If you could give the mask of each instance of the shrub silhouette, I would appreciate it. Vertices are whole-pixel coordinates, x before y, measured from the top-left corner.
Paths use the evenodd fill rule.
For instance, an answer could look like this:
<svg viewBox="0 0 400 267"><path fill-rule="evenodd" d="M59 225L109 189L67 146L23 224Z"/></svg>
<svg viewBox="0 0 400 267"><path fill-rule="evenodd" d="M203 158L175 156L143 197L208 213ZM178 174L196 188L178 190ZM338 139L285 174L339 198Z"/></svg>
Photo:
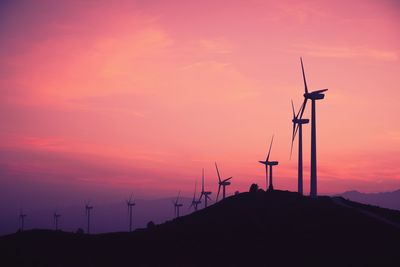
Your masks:
<svg viewBox="0 0 400 267"><path fill-rule="evenodd" d="M76 232L76 234L84 234L84 230L82 228L78 228Z"/></svg>
<svg viewBox="0 0 400 267"><path fill-rule="evenodd" d="M149 221L147 224L147 228L150 229L156 228L155 227L155 225L153 221Z"/></svg>
<svg viewBox="0 0 400 267"><path fill-rule="evenodd" d="M250 187L249 192L252 193L256 193L257 192L259 188L257 184L255 183L253 183Z"/></svg>

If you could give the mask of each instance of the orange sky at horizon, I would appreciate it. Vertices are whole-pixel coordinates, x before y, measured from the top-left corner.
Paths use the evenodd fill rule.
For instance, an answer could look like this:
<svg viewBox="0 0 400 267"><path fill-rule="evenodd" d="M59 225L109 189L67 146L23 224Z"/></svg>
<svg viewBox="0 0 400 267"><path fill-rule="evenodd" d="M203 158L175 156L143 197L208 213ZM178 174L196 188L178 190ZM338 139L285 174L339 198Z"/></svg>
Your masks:
<svg viewBox="0 0 400 267"><path fill-rule="evenodd" d="M200 181L202 167L206 168L207 185L215 192L217 188L214 161L218 162L223 176L234 176L229 192L246 191L253 181L265 188L264 167L257 161L265 158L271 135L276 134L271 159L280 161L274 171L275 188L296 191L297 148L289 161L291 134L291 98L297 109L302 101L303 86L299 58L303 57L309 90L329 88L324 100L317 102L318 187L321 194L330 194L355 189L367 192L390 191L400 188L400 140L399 107L400 41L399 26L400 4L395 1L278 1L223 1L153 1L62 1L8 1L0 4L0 84L1 96L0 188L18 194L20 185L27 184L58 191L79 189L88 195L95 194L90 190L109 191L124 194L136 191L142 198L175 195L178 189L191 196L195 180ZM309 193L310 125L304 128L305 193ZM310 117L309 106L304 116Z"/></svg>

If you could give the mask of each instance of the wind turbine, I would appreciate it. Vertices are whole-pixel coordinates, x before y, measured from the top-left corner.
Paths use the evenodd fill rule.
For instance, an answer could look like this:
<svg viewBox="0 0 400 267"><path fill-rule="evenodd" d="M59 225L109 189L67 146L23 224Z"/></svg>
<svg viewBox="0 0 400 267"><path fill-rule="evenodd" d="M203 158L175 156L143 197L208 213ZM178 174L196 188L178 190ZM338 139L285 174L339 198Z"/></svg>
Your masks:
<svg viewBox="0 0 400 267"><path fill-rule="evenodd" d="M193 207L195 212L196 210L197 212L198 206L201 202L201 200L200 199L196 200L197 182L195 182L195 188L193 197L190 207L189 205L189 210L192 206Z"/></svg>
<svg viewBox="0 0 400 267"><path fill-rule="evenodd" d="M136 204L133 199L133 195L131 194L130 198L126 202L128 208L129 216L129 232L133 231L132 230L132 210L133 206L137 205Z"/></svg>
<svg viewBox="0 0 400 267"><path fill-rule="evenodd" d="M200 202L202 198L204 195L204 205L205 203L204 207L207 208L207 200L211 200L210 196L208 196L212 194L213 193L209 191L205 191L204 184L204 167L202 170L202 190L200 194L199 200Z"/></svg>
<svg viewBox="0 0 400 267"><path fill-rule="evenodd" d="M305 93L303 94L304 100L301 111L300 115L300 119L301 119L307 104L307 100L311 100L311 131L311 160L310 183L310 195L313 199L317 197L317 163L316 140L316 100L323 100L325 95L322 93L329 89L323 89L315 91L309 92L308 90L304 68L302 58L300 58L301 62L302 73L304 84Z"/></svg>
<svg viewBox="0 0 400 267"><path fill-rule="evenodd" d="M175 202L172 202L174 206L174 215L177 219L180 215L179 210L180 212L180 207L184 206L182 205L184 204L179 203L180 191L179 192L177 198Z"/></svg>
<svg viewBox="0 0 400 267"><path fill-rule="evenodd" d="M24 231L24 227L25 217L28 216L21 211L23 210L20 210L20 213L19 218L21 223L20 227L20 231Z"/></svg>
<svg viewBox="0 0 400 267"><path fill-rule="evenodd" d="M88 235L90 232L90 217L91 211L93 208L93 206L90 206L90 205L89 201L88 201L85 206L86 213L87 219L87 231Z"/></svg>
<svg viewBox="0 0 400 267"><path fill-rule="evenodd" d="M220 174L217 165L216 161L215 164L215 165L219 181L218 182L218 191L216 201L218 201L218 199L220 191L221 185L223 189L223 199L225 199L226 190L226 186L228 186L232 183L228 181L233 178L231 177L227 178L223 180L221 180Z"/></svg>
<svg viewBox="0 0 400 267"><path fill-rule="evenodd" d="M58 229L58 220L61 215L62 214L58 214L56 210L53 215L54 221L55 231L59 230Z"/></svg>
<svg viewBox="0 0 400 267"><path fill-rule="evenodd" d="M298 141L298 193L302 195L303 195L303 168L302 147L302 125L305 124L309 123L309 119L302 119L298 117L300 113L303 108L303 106L302 106L296 116L295 111L294 105L292 100L291 102L292 106L293 116L292 122L293 124L292 139L290 156L291 158L292 153L294 140L297 132L296 129L296 125L298 128L298 134L299 132Z"/></svg>
<svg viewBox="0 0 400 267"><path fill-rule="evenodd" d="M268 166L269 168L269 183L268 190L275 190L273 189L273 185L272 172L273 166L278 165L278 162L276 161L269 161L270 154L274 138L274 136L273 134L269 148L269 150L265 161L259 161L259 163L264 164L266 169L266 180L268 181ZM267 183L268 186L268 182Z"/></svg>

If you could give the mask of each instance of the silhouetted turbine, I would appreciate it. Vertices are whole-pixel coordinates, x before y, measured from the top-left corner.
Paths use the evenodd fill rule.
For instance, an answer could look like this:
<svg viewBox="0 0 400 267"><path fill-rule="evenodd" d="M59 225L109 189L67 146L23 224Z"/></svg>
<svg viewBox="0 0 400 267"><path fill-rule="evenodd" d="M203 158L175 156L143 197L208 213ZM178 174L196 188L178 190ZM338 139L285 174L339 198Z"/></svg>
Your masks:
<svg viewBox="0 0 400 267"><path fill-rule="evenodd" d="M177 219L180 215L180 207L184 206L182 205L184 204L179 203L180 191L179 192L175 202L173 202L174 208L174 215Z"/></svg>
<svg viewBox="0 0 400 267"><path fill-rule="evenodd" d="M302 116L306 107L307 102L308 98L312 102L311 121L311 159L310 182L310 196L314 198L317 197L317 163L316 140L316 106L315 101L324 99L325 94L324 96L323 92L327 91L329 89L323 89L311 92L308 92L308 90L304 68L302 58L300 58L305 91L304 95L304 100L301 111L300 115L300 119L302 119Z"/></svg>
<svg viewBox="0 0 400 267"><path fill-rule="evenodd" d="M86 213L87 219L87 234L91 233L90 232L90 217L91 211L93 208L93 206L90 206L90 204L88 201L85 206Z"/></svg>
<svg viewBox="0 0 400 267"><path fill-rule="evenodd" d="M196 199L197 186L197 182L195 182L195 188L193 198L191 204L188 209L191 209L189 208L193 207L195 212L196 210L197 212L198 206L201 202L201 200L200 199Z"/></svg>
<svg viewBox="0 0 400 267"><path fill-rule="evenodd" d="M58 229L58 222L59 218L61 215L56 212L58 211L55 211L53 215L55 230L56 232Z"/></svg>
<svg viewBox="0 0 400 267"><path fill-rule="evenodd" d="M212 194L213 193L209 191L205 191L204 184L204 167L202 170L202 189L199 199L200 202L202 198L204 195L204 200L205 206L204 206L206 209L207 205L207 200L211 200L212 199L208 196Z"/></svg>
<svg viewBox="0 0 400 267"><path fill-rule="evenodd" d="M293 116L292 122L293 124L292 139L290 156L291 158L292 153L294 140L297 132L296 130L296 126L298 126L299 137L298 138L298 193L302 195L303 195L303 168L302 149L302 124L306 124L310 121L307 119L300 119L299 116L300 113L303 108L303 106L301 106L296 116L295 111L294 105L292 100L291 102L292 106Z"/></svg>
<svg viewBox="0 0 400 267"><path fill-rule="evenodd" d="M28 216L21 211L23 210L20 210L20 216L19 214L20 224L20 231L24 231L24 227L25 217Z"/></svg>
<svg viewBox="0 0 400 267"><path fill-rule="evenodd" d="M216 161L215 164L215 165L218 177L218 191L216 201L218 201L218 199L220 191L221 185L223 189L223 199L225 199L226 191L226 186L228 186L232 183L228 182L232 177L227 178L223 180L221 180L220 174L217 165Z"/></svg>
<svg viewBox="0 0 400 267"><path fill-rule="evenodd" d="M133 231L132 230L132 210L133 206L135 206L136 205L133 199L133 195L131 194L130 198L126 202L128 208L129 216L129 232Z"/></svg>
<svg viewBox="0 0 400 267"><path fill-rule="evenodd" d="M268 153L265 161L259 161L259 163L264 164L266 169L266 190L273 190L273 184L272 167L279 164L278 163L277 161L269 161L270 154L274 138L274 136L272 136L271 142L270 144ZM268 184L268 165L269 167L269 187Z"/></svg>

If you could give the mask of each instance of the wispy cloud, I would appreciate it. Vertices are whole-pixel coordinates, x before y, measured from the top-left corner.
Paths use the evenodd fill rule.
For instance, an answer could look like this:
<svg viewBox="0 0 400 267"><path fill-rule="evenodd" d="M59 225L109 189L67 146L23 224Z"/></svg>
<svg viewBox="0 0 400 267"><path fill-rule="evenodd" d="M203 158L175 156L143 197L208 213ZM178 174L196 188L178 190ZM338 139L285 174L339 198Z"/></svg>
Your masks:
<svg viewBox="0 0 400 267"><path fill-rule="evenodd" d="M345 58L350 59L352 58L380 60L383 61L397 61L399 58L399 52L391 50L385 50L367 47L368 46L351 46L347 47L343 46L332 46L309 44L298 44L293 46L295 51L298 53L300 51L308 55L317 57L336 58Z"/></svg>

